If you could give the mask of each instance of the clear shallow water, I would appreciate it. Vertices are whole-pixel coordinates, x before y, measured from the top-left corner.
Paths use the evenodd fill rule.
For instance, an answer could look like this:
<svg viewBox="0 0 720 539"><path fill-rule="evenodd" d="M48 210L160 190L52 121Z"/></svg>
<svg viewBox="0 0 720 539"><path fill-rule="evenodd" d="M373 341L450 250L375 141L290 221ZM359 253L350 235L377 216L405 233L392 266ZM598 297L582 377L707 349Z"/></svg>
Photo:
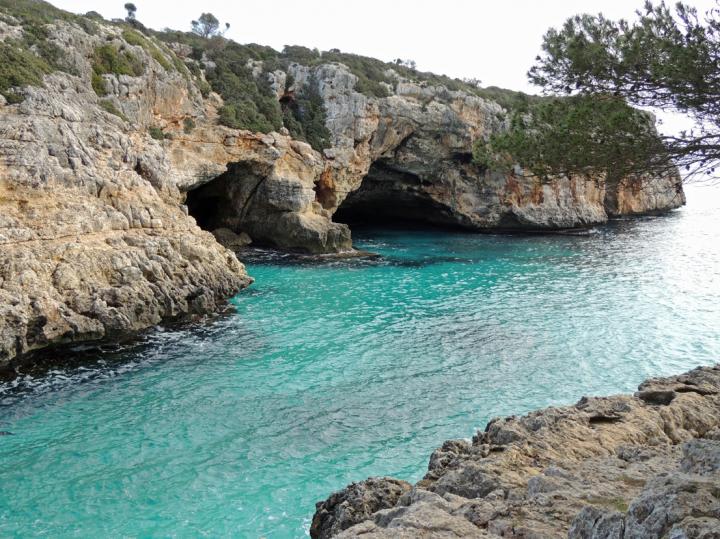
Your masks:
<svg viewBox="0 0 720 539"><path fill-rule="evenodd" d="M356 235L360 247L382 254L382 259L312 264L257 262L248 266L257 283L235 298L236 313L202 327L156 331L131 347L111 347L102 355L89 351L84 362L0 384L0 430L14 433L0 438L0 536L54 536L303 537L316 502L351 481L386 474L417 481L423 474L431 451L448 438L468 437L493 416L524 412L542 406L574 402L583 395L631 391L645 377L675 373L720 359L720 219L718 188L689 188L690 206L667 216L617 222L589 236L507 236L368 230Z"/></svg>

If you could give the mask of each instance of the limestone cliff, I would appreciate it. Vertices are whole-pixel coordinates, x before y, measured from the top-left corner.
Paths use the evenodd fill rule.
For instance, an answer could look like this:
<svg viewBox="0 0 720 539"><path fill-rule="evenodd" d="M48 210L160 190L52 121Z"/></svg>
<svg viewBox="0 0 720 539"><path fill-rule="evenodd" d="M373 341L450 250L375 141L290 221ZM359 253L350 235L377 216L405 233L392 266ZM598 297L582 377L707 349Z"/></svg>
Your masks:
<svg viewBox="0 0 720 539"><path fill-rule="evenodd" d="M511 176L489 171L472 162L473 143L504 127L504 109L496 103L465 92L410 81L390 72L395 81L390 97L369 97L355 90L359 78L341 64L323 64L311 68L291 63L287 73L279 71L270 75L279 100L297 93L309 79L316 83L325 107L332 143L317 160L318 165L301 184L288 175L280 179L274 170L258 193L250 190L258 183L257 172L239 168L191 196L201 208L204 200L212 200L213 216L211 225L228 227L280 246L318 253L350 248L350 229L332 221L412 220L475 230L549 230L589 226L606 222L608 217L666 211L683 205L685 200L679 175L626 179L607 184L603 178L561 177L542 182L522 175L521 169ZM283 207L269 195L280 192L288 205ZM290 222L295 233L289 236L286 223ZM288 88L285 76L294 81Z"/></svg>
<svg viewBox="0 0 720 539"><path fill-rule="evenodd" d="M44 76L44 86L23 88L23 101L17 104L0 103L0 366L29 351L60 343L97 338L154 325L166 318L213 311L232 294L252 282L234 254L216 243L210 233L200 229L182 204L187 183L197 181L186 174L178 174L173 158L182 161L182 146L177 150L148 136L148 127L158 120L168 124L186 116L204 115L204 104L199 92L180 72L166 70L145 51L122 41L120 30L110 25L97 25L97 34L91 36L74 23L62 21L49 25L50 39L64 50L76 74L58 72ZM91 87L90 59L97 45L117 42L135 52L145 69L141 76L104 77L110 94L102 101ZM2 35L22 35L22 26L5 13ZM120 105L125 113L107 113L107 103ZM224 148L222 134L206 143Z"/></svg>
<svg viewBox="0 0 720 539"><path fill-rule="evenodd" d="M623 181L611 190L602 179L562 178L541 185L518 174L504 177L481 169L470 160L473 141L503 127L503 107L479 96L405 78L388 71L387 97L371 97L357 91L358 77L341 63L291 64L285 70L257 71L256 77L265 77L277 100L290 100L313 81L323 102L331 143L321 153L283 131L266 134L228 128L217 124L221 98L208 90L203 70L212 69L212 61L196 62L190 46L165 42L122 24L65 14L38 1L0 2L0 41L8 65L25 73L29 81L4 93L13 98L0 100L0 366L29 351L59 343L96 338L151 326L165 318L210 311L251 281L235 254L219 245L209 231L220 228L248 234L256 242L317 253L351 250L350 228L332 219L407 218L474 229L564 228L602 223L611 215L665 211L685 202L678 176ZM58 68L38 67L37 81L24 69L51 46ZM21 8L42 16L31 28Z"/></svg>
<svg viewBox="0 0 720 539"><path fill-rule="evenodd" d="M450 440L431 455L427 476L415 485L389 478L373 478L353 484L318 504L310 532L313 539L361 537L365 538L430 537L617 539L716 538L720 529L720 365L695 369L683 375L649 380L641 384L636 395L581 399L575 406L545 409L520 417L496 418L470 440Z"/></svg>

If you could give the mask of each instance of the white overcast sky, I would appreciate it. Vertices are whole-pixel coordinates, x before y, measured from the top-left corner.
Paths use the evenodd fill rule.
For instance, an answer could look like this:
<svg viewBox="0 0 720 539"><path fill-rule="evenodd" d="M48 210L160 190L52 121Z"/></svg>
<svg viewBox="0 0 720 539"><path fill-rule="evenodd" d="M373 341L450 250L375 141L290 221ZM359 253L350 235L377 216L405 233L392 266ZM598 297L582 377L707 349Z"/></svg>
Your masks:
<svg viewBox="0 0 720 539"><path fill-rule="evenodd" d="M259 43L280 50L286 44L301 45L322 50L336 48L389 61L398 57L416 60L419 69L457 77L477 77L485 84L533 92L525 76L540 48L543 35L549 27L561 25L568 17L580 13L602 13L611 18L633 18L635 10L642 6L644 0L584 0L564 1L503 0L497 1L467 0L365 0L361 3L336 0L261 0L228 2L217 0L175 0L171 2L156 0L134 0L139 21L154 29L168 28L190 30L190 21L204 12L212 12L222 23L229 22L231 26L227 36L241 43ZM125 17L124 0L50 0L60 8L79 13L95 10L107 18ZM715 4L713 0L693 0L687 3L703 11Z"/></svg>
<svg viewBox="0 0 720 539"><path fill-rule="evenodd" d="M138 9L137 18L147 26L156 29L166 28L190 30L190 21L204 12L211 12L223 23L228 22L231 26L227 36L241 43L259 43L280 50L286 44L301 45L322 50L334 48L389 61L399 57L416 60L418 69L458 77L478 77L485 86L492 85L534 93L539 91L527 82L526 74L540 50L543 34L551 27L558 27L569 17L579 13L601 13L610 18L631 18L645 0L564 0L560 1L506 0L365 0L361 2L334 0L243 0L232 2L217 0L175 0L171 2L156 0L133 0ZM95 10L107 18L125 17L124 0L50 0L60 8L79 13ZM691 0L686 2L703 12L715 5L714 0ZM666 122L677 129L679 119L666 118Z"/></svg>

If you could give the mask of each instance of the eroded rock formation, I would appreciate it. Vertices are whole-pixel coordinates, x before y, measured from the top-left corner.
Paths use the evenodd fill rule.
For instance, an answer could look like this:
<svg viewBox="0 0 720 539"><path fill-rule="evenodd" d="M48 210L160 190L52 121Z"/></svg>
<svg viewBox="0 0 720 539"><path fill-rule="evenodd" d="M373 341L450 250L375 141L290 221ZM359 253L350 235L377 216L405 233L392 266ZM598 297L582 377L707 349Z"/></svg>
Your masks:
<svg viewBox="0 0 720 539"><path fill-rule="evenodd" d="M59 343L100 338L113 334L145 328L170 317L215 311L229 296L252 282L234 253L220 246L210 233L200 229L183 205L184 189L201 181L199 169L178 171L183 161L182 141L174 151L169 142L157 142L146 133L149 126L161 121L168 124L189 116L204 115L205 105L198 90L179 72L168 72L139 47L132 48L146 67L143 77L105 76L109 94L105 102L117 102L129 121L105 111L91 85L90 59L94 46L121 40L119 29L100 25L101 33L91 36L72 23L60 22L51 26L52 38L63 47L79 75L58 72L45 76L44 87L26 87L22 104L0 104L0 367L22 353ZM206 143L232 153L219 128ZM265 148L271 143L249 135L247 144Z"/></svg>
<svg viewBox="0 0 720 539"><path fill-rule="evenodd" d="M574 406L541 410L522 417L497 418L470 440L450 440L432 454L426 477L396 498L387 495L389 478L373 479L352 485L318 504L310 533L315 539L333 537L391 538L404 537L474 537L604 539L716 538L720 532L720 366L698 368L683 375L645 381L634 396L583 398ZM383 507L368 516L368 499L383 501Z"/></svg>
<svg viewBox="0 0 720 539"><path fill-rule="evenodd" d="M340 63L308 67L296 64L273 73L271 83L279 99L315 80L325 107L332 145L321 153L285 134L242 131L218 125L217 112L223 101L214 92L204 98L199 88L203 73L191 75L183 61L191 52L190 46L167 46L146 36L131 45L121 26L94 20L92 31L72 20L59 19L43 26L50 41L62 49L67 70L44 75L43 85L18 90L25 100L11 105L0 98L0 366L14 357L44 346L148 327L167 317L210 310L251 281L234 254L217 243L209 232L221 228L260 243L317 253L351 250L349 226L332 221L338 209L348 217L412 218L473 229L563 228L604 222L609 215L669 210L685 202L678 176L622 182L610 192L602 179L563 178L541 185L519 175L503 176L486 171L471 163L472 142L502 127L502 107L476 96L408 81L397 76L389 98L370 98L356 91L357 77ZM131 53L141 66L141 75L93 73L93 57L102 45ZM25 30L7 11L2 14L0 40L19 39ZM295 82L286 89L289 74Z"/></svg>

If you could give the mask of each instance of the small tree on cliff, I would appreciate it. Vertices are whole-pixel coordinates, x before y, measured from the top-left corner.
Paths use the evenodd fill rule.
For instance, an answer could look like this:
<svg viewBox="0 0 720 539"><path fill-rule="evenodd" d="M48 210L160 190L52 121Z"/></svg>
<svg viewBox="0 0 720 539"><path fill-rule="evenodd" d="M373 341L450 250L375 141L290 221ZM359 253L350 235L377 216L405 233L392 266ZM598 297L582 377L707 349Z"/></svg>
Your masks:
<svg viewBox="0 0 720 539"><path fill-rule="evenodd" d="M417 65L415 61L411 59L406 59L398 58L395 60L395 64L401 66L406 67L410 69L416 69Z"/></svg>
<svg viewBox="0 0 720 539"><path fill-rule="evenodd" d="M211 13L203 13L198 19L191 21L192 31L202 37L207 38L223 34L229 29L230 25L229 23L225 23L225 30L222 32L219 31L219 20Z"/></svg>
<svg viewBox="0 0 720 539"><path fill-rule="evenodd" d="M647 1L634 22L608 20L602 16L579 15L567 20L561 29L550 29L544 37L543 51L528 75L532 82L543 87L546 94L571 96L563 99L550 98L538 104L527 114L513 117L511 131L478 147L478 157L493 160L499 155L517 154L525 161L520 164L541 171L587 172L588 168L614 170L624 173L658 172L675 164L693 172L713 173L720 156L720 23L717 9L712 9L701 18L694 9L679 3L672 10L662 2L657 6ZM632 109L631 105L687 114L695 120L696 127L691 131L663 137L654 134L648 114Z"/></svg>
<svg viewBox="0 0 720 539"><path fill-rule="evenodd" d="M127 11L127 15L126 20L131 21L135 21L136 17L137 8L134 3L125 3L123 8Z"/></svg>

